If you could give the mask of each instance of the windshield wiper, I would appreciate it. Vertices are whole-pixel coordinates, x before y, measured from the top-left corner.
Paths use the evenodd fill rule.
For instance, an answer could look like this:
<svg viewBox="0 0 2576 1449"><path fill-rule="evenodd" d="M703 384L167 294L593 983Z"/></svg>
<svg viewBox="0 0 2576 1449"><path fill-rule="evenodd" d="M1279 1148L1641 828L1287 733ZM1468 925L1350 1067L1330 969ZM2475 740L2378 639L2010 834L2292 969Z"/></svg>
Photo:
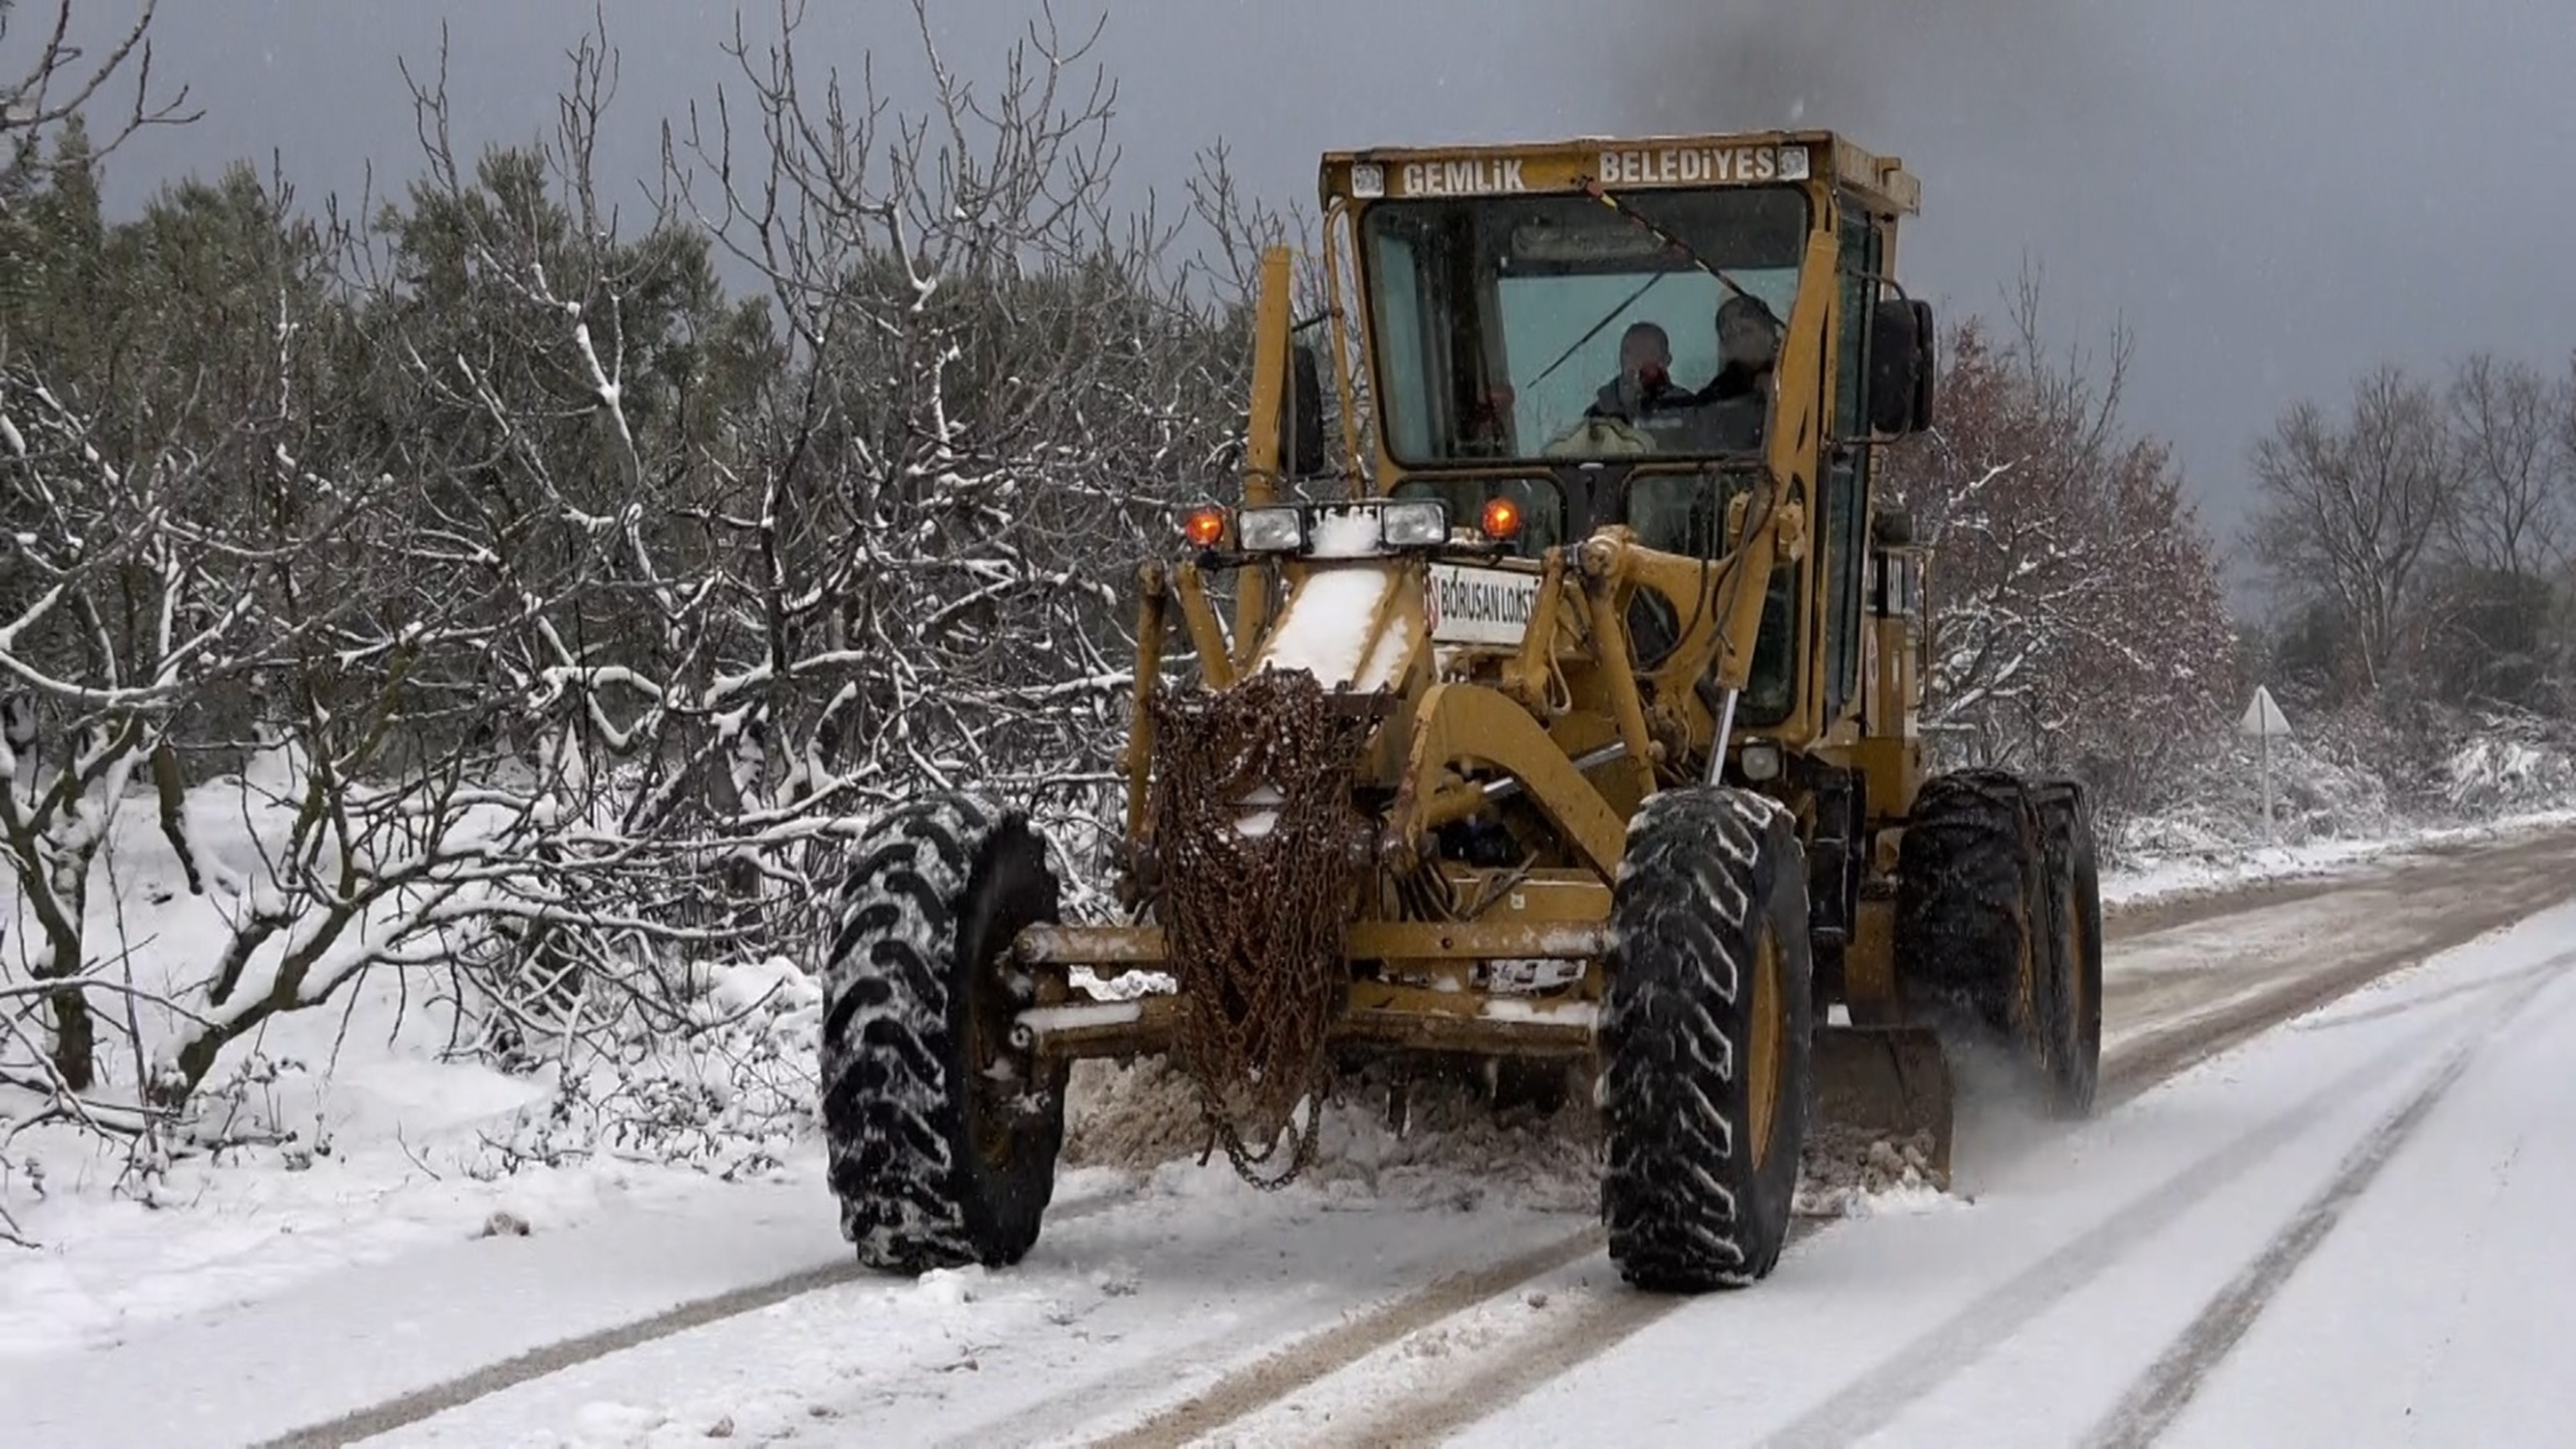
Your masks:
<svg viewBox="0 0 2576 1449"><path fill-rule="evenodd" d="M1731 293L1754 303L1776 325L1782 321L1762 299L1751 293L1724 272L1702 258L1690 245L1603 188L1595 177L1578 178L1583 193L1608 207L1680 253L1689 262L1716 280Z"/></svg>
<svg viewBox="0 0 2576 1449"><path fill-rule="evenodd" d="M1603 204L1657 238L1734 295L1752 302L1774 326L1786 326L1767 303L1700 256L1691 246L1604 189L1595 178L1583 177L1578 182L1585 195ZM1671 273L1658 272L1643 286L1610 309L1527 386L1535 389L1643 296Z"/></svg>

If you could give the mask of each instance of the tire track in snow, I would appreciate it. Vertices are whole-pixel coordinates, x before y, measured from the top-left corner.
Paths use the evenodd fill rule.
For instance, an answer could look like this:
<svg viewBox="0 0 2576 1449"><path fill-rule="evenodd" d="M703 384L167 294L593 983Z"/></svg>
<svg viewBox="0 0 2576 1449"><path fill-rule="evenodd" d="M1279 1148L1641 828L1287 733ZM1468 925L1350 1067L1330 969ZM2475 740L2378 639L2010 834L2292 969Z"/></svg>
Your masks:
<svg viewBox="0 0 2576 1449"><path fill-rule="evenodd" d="M1977 1363L2026 1323L2082 1289L2118 1263L2136 1241L2173 1223L2234 1181L2275 1149L2293 1140L2356 1088L2366 1087L2423 1050L2426 1040L2459 1031L2453 1024L2405 1036L2105 1220L1920 1335L1820 1406L1764 1441L1767 1446L1849 1444L1883 1430L1922 1399ZM2469 1054L2549 981L2545 979L2527 983L2484 1014L2453 1050ZM2414 1094L2371 1130L2374 1137L2386 1132L2415 1108Z"/></svg>
<svg viewBox="0 0 2576 1449"><path fill-rule="evenodd" d="M1246 1343L1256 1353L1334 1331L1334 1321L1353 1322L1346 1315L1373 1313L1392 1306L1378 1291L1365 1291L1324 1305L1301 1297L1276 1300L1260 1317L1227 1325L1189 1342L1172 1345L1075 1382L1064 1383L1042 1398L949 1430L928 1449L999 1449L1003 1446L1059 1442L1076 1436L1103 1415L1103 1405L1151 1403L1170 1392L1183 1373L1174 1364L1215 1366L1241 1362ZM1443 1245L1426 1254L1407 1255L1389 1266L1396 1277L1448 1268L1457 1256ZM1219 1368L1216 1382L1238 1370Z"/></svg>
<svg viewBox="0 0 2576 1449"><path fill-rule="evenodd" d="M2502 912L2503 919L2480 922L2449 945L2429 949L2417 942L2403 942L2353 955L2347 963L2328 970L2295 976L2279 985L2246 996L2213 1011L2187 1018L2131 1039L2117 1068L2106 1061L2100 1082L2104 1106L2117 1106L2283 1023L2344 998L2363 987L2422 962L2519 916Z"/></svg>
<svg viewBox="0 0 2576 1449"><path fill-rule="evenodd" d="M2113 1106L2278 1024L2560 902L2576 855L2576 837L2556 831L2490 848L2427 852L2438 859L2389 877L2321 883L2317 892L2300 892L2294 899L2351 892L2382 897L2406 922L2357 949L2335 942L2338 958L2319 970L2292 970L2275 986L2217 997L2218 1004L2178 1002L2157 1013L2165 1022L2123 1043L2124 1066L2115 1072L2107 1062L2101 1089ZM2150 911L2129 923L2144 936L2271 909L2282 903L2257 893L2240 912L2158 919ZM2223 992L2234 973L2192 973ZM2106 1008L2122 1004L2123 985L2105 982ZM2119 943L2125 934L2116 923L2106 928L2106 941Z"/></svg>
<svg viewBox="0 0 2576 1449"><path fill-rule="evenodd" d="M857 1281L877 1281L882 1277L852 1258L692 1301L628 1323L547 1344L425 1388L263 1442L257 1449L312 1449L349 1444L407 1427L489 1396L666 1337L761 1310L789 1300ZM1079 1220L1138 1199L1135 1193L1112 1191L1069 1203L1056 1220Z"/></svg>
<svg viewBox="0 0 2576 1449"><path fill-rule="evenodd" d="M1462 1429L1492 1417L1548 1382L1607 1352L1697 1300L1617 1292L1583 1302L1562 1321L1535 1336L1515 1340L1502 1356L1429 1399L1416 1398L1332 1437L1336 1443L1376 1446L1438 1443ZM2114 1102L2142 1094L2224 1047L2203 1052L2151 1054L2137 1061L2106 1056L2102 1078L2106 1095ZM2214 1033L2233 1042L2286 1018L2272 1017L2250 1030L2230 1012ZM1791 1247L1848 1218L1797 1220L1788 1239ZM2227 1156L2241 1170L2282 1134L2272 1134L2259 1145L2241 1144ZM2032 1140L2006 1152L2006 1165L2042 1144ZM2198 1024L2207 1030L2215 1018L2200 1018ZM2306 1112L2289 1114L2303 1125ZM2310 1102L2331 1096L2332 1087Z"/></svg>
<svg viewBox="0 0 2576 1449"><path fill-rule="evenodd" d="M2500 990L2511 984L2559 974L2570 967L2568 959L2554 959L2492 978L2455 985L2400 1001L2340 1013L2330 1018L2302 1024L2292 1029L2303 1032L2336 1031L2405 1014L2446 1001L2477 996Z"/></svg>
<svg viewBox="0 0 2576 1449"><path fill-rule="evenodd" d="M1561 1376L1696 1300L1651 1296L1626 1289L1623 1283L1586 1300L1537 1336L1514 1341L1505 1352L1429 1399L1411 1397L1362 1423L1336 1433L1332 1442L1373 1446L1438 1444L1466 1427L1497 1414L1543 1384ZM1831 1220L1801 1219L1794 1222L1788 1240L1791 1247L1823 1230Z"/></svg>
<svg viewBox="0 0 2576 1449"><path fill-rule="evenodd" d="M1606 1234L1597 1223L1545 1246L1432 1284L1263 1357L1137 1424L1089 1442L1118 1449L1150 1449L1190 1443L1422 1329L1475 1308L1605 1247Z"/></svg>
<svg viewBox="0 0 2576 1449"><path fill-rule="evenodd" d="M353 1443L409 1426L503 1390L683 1331L745 1314L863 1277L865 1270L853 1259L687 1303L654 1316L537 1348L444 1382L265 1442L259 1449L316 1449Z"/></svg>
<svg viewBox="0 0 2576 1449"><path fill-rule="evenodd" d="M1286 1346L1142 1423L1082 1442L1092 1446L1151 1449L1187 1444L1289 1400L1350 1365L1507 1299L1532 1283L1607 1248L1605 1235L1596 1225L1564 1241L1390 1303L1306 1342ZM1696 1299L1645 1294L1619 1285L1574 1301L1565 1319L1535 1335L1516 1338L1466 1381L1433 1400L1409 1398L1386 1418L1331 1440L1377 1446L1434 1441L1492 1412ZM1067 1432L1100 1415L1088 1394L1051 1399L996 1427L978 1427L973 1442L1019 1442ZM1839 1214L1795 1215L1785 1240L1790 1250L1847 1219Z"/></svg>
<svg viewBox="0 0 2576 1449"><path fill-rule="evenodd" d="M2089 1442L2111 1449L2140 1449L2156 1440L2186 1409L2209 1374L2229 1355L2284 1287L2415 1134L2507 1021L2576 962L2575 952L2518 975L2533 976L2471 1034L2456 1044L2404 1105L2381 1121L2345 1158L2335 1175L2292 1216L2291 1220L2173 1341L2098 1427Z"/></svg>

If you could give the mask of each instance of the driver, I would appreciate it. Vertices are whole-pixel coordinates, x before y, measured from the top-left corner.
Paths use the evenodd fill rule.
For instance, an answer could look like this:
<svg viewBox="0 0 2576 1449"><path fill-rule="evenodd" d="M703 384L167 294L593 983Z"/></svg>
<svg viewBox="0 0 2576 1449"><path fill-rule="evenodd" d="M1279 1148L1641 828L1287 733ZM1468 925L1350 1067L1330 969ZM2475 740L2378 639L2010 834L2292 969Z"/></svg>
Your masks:
<svg viewBox="0 0 2576 1449"><path fill-rule="evenodd" d="M1668 334L1659 324L1641 321L1630 326L1620 340L1620 375L1600 389L1585 416L1611 418L1634 424L1644 422L1651 413L1679 411L1693 405L1693 395L1672 381L1670 370L1672 360Z"/></svg>

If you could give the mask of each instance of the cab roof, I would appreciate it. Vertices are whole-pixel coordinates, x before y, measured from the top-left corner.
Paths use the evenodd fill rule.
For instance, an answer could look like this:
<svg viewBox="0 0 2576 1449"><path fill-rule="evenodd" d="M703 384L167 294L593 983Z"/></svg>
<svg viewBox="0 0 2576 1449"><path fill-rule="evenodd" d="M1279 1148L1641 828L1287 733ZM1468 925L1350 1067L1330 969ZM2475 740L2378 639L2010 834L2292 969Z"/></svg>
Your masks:
<svg viewBox="0 0 2576 1449"><path fill-rule="evenodd" d="M1567 193L1594 182L1611 191L1826 180L1845 188L1882 213L1919 214L1921 184L1896 158L1882 157L1827 129L1571 138L1531 142L1343 149L1323 153L1319 191L1327 206L1336 200Z"/></svg>

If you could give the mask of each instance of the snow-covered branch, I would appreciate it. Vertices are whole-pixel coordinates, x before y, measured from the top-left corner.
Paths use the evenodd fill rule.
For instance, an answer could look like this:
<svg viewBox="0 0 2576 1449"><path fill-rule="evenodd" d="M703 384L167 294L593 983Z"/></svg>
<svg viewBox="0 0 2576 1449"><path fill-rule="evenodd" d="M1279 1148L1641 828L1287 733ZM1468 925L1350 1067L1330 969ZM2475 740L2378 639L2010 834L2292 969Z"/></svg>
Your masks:
<svg viewBox="0 0 2576 1449"><path fill-rule="evenodd" d="M49 305L0 364L0 496L17 566L0 575L0 684L15 683L31 741L1 762L0 847L25 883L30 928L9 938L0 1006L31 1046L0 1041L0 1085L177 1122L257 1060L269 1024L325 1005L434 982L470 1046L514 1065L622 1038L717 1030L700 1006L709 975L798 957L820 928L844 845L879 811L933 785L974 782L1033 803L1082 852L1113 842L1137 574L1180 504L1218 490L1240 451L1248 337L1251 227L1219 163L1195 194L1220 260L1170 260L1176 226L1108 210L1110 89L1086 69L1085 39L1036 30L987 91L921 40L932 106L910 117L817 71L788 4L774 36L733 47L744 80L669 139L666 195L622 219L591 175L618 61L604 34L580 46L554 134L470 156L456 150L443 66L414 84L424 176L363 228L305 222L247 171L175 193L128 230L81 217L44 241L99 292ZM159 836L183 862L192 929L143 953L91 884ZM728 297L715 265L722 254L752 264L759 296Z"/></svg>
<svg viewBox="0 0 2576 1449"><path fill-rule="evenodd" d="M1936 433L1893 452L1884 477L1934 551L1928 592L1933 606L1925 725L1948 763L1994 762L2020 768L2080 771L2116 800L2132 800L2164 754L2220 720L2231 653L2214 548L2198 526L2162 446L2124 435L2118 420L2125 366L2123 345L2098 375L2079 354L2051 364L2041 344L2035 284L2026 284L2009 331L1999 337L1979 318L1954 327L1945 364L1943 421Z"/></svg>

